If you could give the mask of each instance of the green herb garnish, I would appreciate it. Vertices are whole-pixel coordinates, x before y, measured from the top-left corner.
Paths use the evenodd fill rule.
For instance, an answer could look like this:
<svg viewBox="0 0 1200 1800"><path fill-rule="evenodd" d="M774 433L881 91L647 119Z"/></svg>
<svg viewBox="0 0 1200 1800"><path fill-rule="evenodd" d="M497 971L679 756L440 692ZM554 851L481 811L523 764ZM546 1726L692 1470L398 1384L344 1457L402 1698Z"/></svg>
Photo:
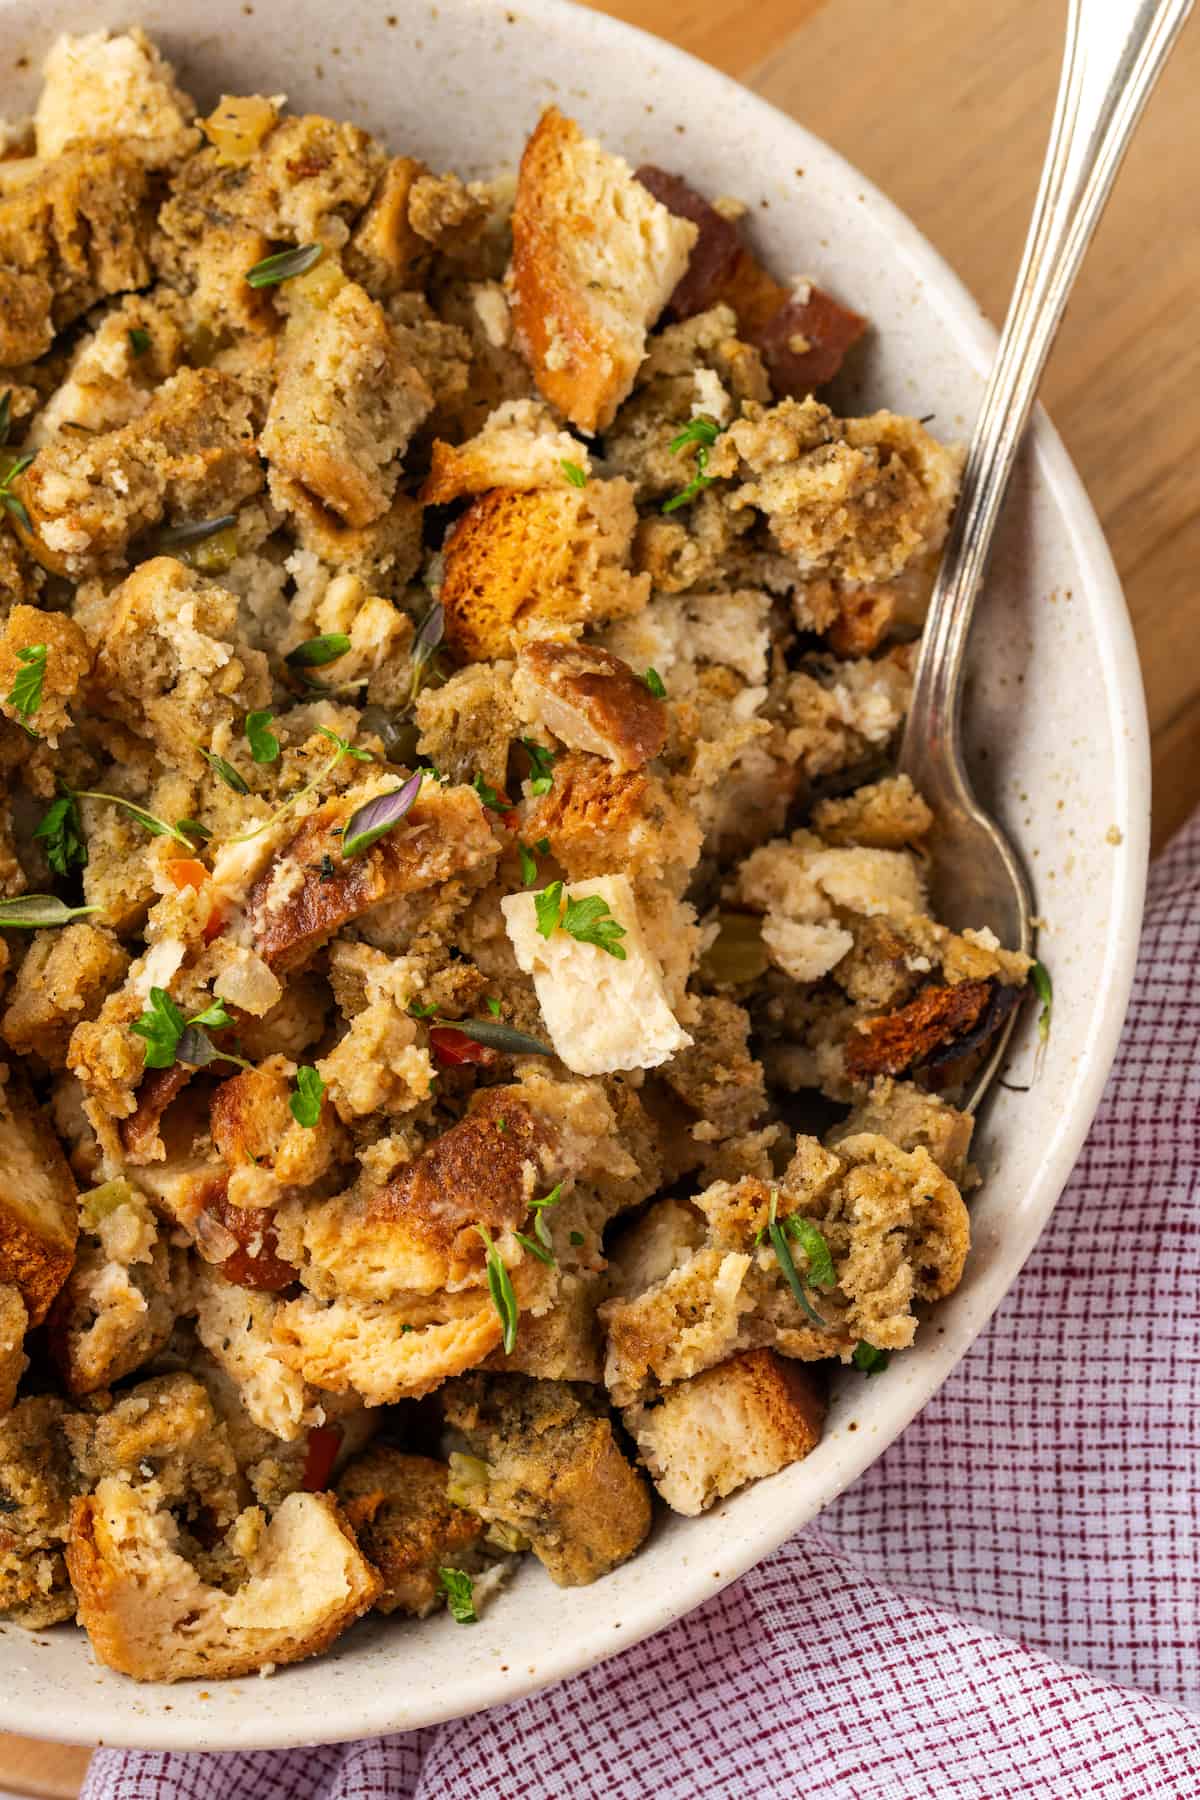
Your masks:
<svg viewBox="0 0 1200 1800"><path fill-rule="evenodd" d="M0 929L40 929L69 924L72 920L100 910L95 906L71 907L54 895L28 893L14 898L0 899Z"/></svg>
<svg viewBox="0 0 1200 1800"><path fill-rule="evenodd" d="M167 836L180 844L189 852L194 849L193 838L211 836L205 827L196 825L194 821L183 819L172 825L146 809L120 796L97 790L69 790L74 799L89 798L113 804L126 811L153 836Z"/></svg>
<svg viewBox="0 0 1200 1800"><path fill-rule="evenodd" d="M477 772L472 782L472 787L485 807L499 814L505 814L512 810L511 803L486 781L482 774Z"/></svg>
<svg viewBox="0 0 1200 1800"><path fill-rule="evenodd" d="M526 886L537 879L538 867L535 852L540 855L547 855L551 849L548 838L543 837L531 847L519 841L518 846L522 881Z"/></svg>
<svg viewBox="0 0 1200 1800"><path fill-rule="evenodd" d="M303 1128L315 1128L319 1121L325 1085L315 1066L298 1067L296 1074L295 1088L289 1099L289 1108L293 1117Z"/></svg>
<svg viewBox="0 0 1200 1800"><path fill-rule="evenodd" d="M553 782L553 772L556 759L555 753L547 749L533 740L523 737L520 741L530 759L532 766L532 773L529 784L531 794L539 797L549 792Z"/></svg>
<svg viewBox="0 0 1200 1800"><path fill-rule="evenodd" d="M127 332L131 353L136 358L140 358L150 349L152 340L149 332L141 327L131 327Z"/></svg>
<svg viewBox="0 0 1200 1800"><path fill-rule="evenodd" d="M868 1376L883 1372L888 1366L890 1358L888 1352L861 1339L856 1345L852 1354L852 1360L855 1367Z"/></svg>
<svg viewBox="0 0 1200 1800"><path fill-rule="evenodd" d="M562 910L563 882L559 879L533 895L537 928L542 936L549 939L559 925Z"/></svg>
<svg viewBox="0 0 1200 1800"><path fill-rule="evenodd" d="M268 728L273 721L273 714L269 709L248 712L245 723L245 733L253 761L257 764L268 764L277 760L280 754L280 741Z"/></svg>
<svg viewBox="0 0 1200 1800"><path fill-rule="evenodd" d="M12 458L0 481L0 503L22 526L27 532L32 530L30 519L26 508L20 498L11 492L11 484L33 461L33 454L25 454Z"/></svg>
<svg viewBox="0 0 1200 1800"><path fill-rule="evenodd" d="M24 646L16 652L21 666L15 673L12 687L5 702L19 713L28 731L28 720L35 716L41 704L48 652L46 643Z"/></svg>
<svg viewBox="0 0 1200 1800"><path fill-rule="evenodd" d="M412 1017L422 1019L435 1016L438 1010L437 1003L422 1003L416 1000L411 1000L408 1004L407 1010Z"/></svg>
<svg viewBox="0 0 1200 1800"><path fill-rule="evenodd" d="M1035 960L1030 971L1030 980L1041 1006L1038 1018L1038 1028L1040 1047L1044 1049L1049 1037L1051 1022L1053 999L1053 989L1050 975L1044 964Z"/></svg>
<svg viewBox="0 0 1200 1800"><path fill-rule="evenodd" d="M493 1305L501 1322L503 1348L506 1354L514 1349L517 1337L519 1310L508 1272L485 1226L477 1223L475 1229L485 1245L487 1280Z"/></svg>
<svg viewBox="0 0 1200 1800"><path fill-rule="evenodd" d="M76 797L68 791L60 795L51 805L33 833L34 838L45 843L47 860L52 871L65 877L73 868L87 866L88 853Z"/></svg>
<svg viewBox="0 0 1200 1800"><path fill-rule="evenodd" d="M588 477L585 471L577 464L567 459L561 459L560 465L568 482L577 489L581 489L586 486Z"/></svg>
<svg viewBox="0 0 1200 1800"><path fill-rule="evenodd" d="M302 642L286 655L284 659L288 666L294 669L322 667L337 660L349 651L351 644L349 636L344 633L327 633Z"/></svg>
<svg viewBox="0 0 1200 1800"><path fill-rule="evenodd" d="M576 899L568 897L565 911L562 918L562 928L578 941L592 944L619 960L625 960L627 953L618 940L627 934L627 930L612 914L608 902L597 894Z"/></svg>
<svg viewBox="0 0 1200 1800"><path fill-rule="evenodd" d="M645 685L653 696L659 699L666 699L666 687L661 677L652 666L645 670L642 679Z"/></svg>
<svg viewBox="0 0 1200 1800"><path fill-rule="evenodd" d="M545 1217L546 1210L558 1204L562 1196L563 1183L560 1181L544 1196L531 1201L530 1206L535 1215L534 1228L536 1237L549 1255L544 1255L542 1260L553 1261L553 1244Z"/></svg>
<svg viewBox="0 0 1200 1800"><path fill-rule="evenodd" d="M316 731L335 745L335 753L309 781L285 801L258 826L229 840L234 843L248 842L273 826L302 800L317 789L346 756L365 763L375 760L371 752L354 746L329 728L318 726Z"/></svg>
<svg viewBox="0 0 1200 1800"><path fill-rule="evenodd" d="M683 491L663 504L662 512L669 513L688 503L712 482L706 474L710 448L715 442L722 428L711 419L700 417L691 420L669 445L671 453L677 455L690 445L696 444L695 473Z"/></svg>
<svg viewBox="0 0 1200 1800"><path fill-rule="evenodd" d="M485 1003L489 1012L493 1018L499 1018L501 1015L501 1004L499 1000L492 996L485 996Z"/></svg>
<svg viewBox="0 0 1200 1800"><path fill-rule="evenodd" d="M216 753L197 743L195 747L219 779L234 792L242 796L249 795L250 791L249 785L234 765Z"/></svg>
<svg viewBox="0 0 1200 1800"><path fill-rule="evenodd" d="M364 853L391 831L407 814L419 795L426 771L419 769L399 787L367 801L352 814L343 831L341 849L343 860Z"/></svg>
<svg viewBox="0 0 1200 1800"><path fill-rule="evenodd" d="M409 702L410 706L414 703L434 661L443 638L445 618L443 605L436 600L415 633L410 655L411 679Z"/></svg>
<svg viewBox="0 0 1200 1800"><path fill-rule="evenodd" d="M234 1023L221 1001L215 1000L200 1012L187 1019L165 990L152 986L147 1009L130 1026L131 1031L145 1040L144 1064L145 1068L169 1068L177 1061L201 1068L215 1060L226 1060L244 1068L251 1067L243 1059L218 1049L207 1036L208 1029L220 1028Z"/></svg>
<svg viewBox="0 0 1200 1800"><path fill-rule="evenodd" d="M275 285L305 273L316 265L323 255L323 245L316 243L310 243L271 255L252 266L247 272L245 278L249 286L257 289Z"/></svg>
<svg viewBox="0 0 1200 1800"><path fill-rule="evenodd" d="M447 1598L447 1609L458 1624L469 1624L478 1622L473 1595L473 1582L471 1576L463 1571L447 1567L438 1567L439 1585Z"/></svg>
<svg viewBox="0 0 1200 1800"><path fill-rule="evenodd" d="M773 1189L770 1198L767 1224L765 1229L784 1277L797 1303L814 1324L823 1330L828 1329L827 1323L809 1300L795 1265L788 1240L789 1234L799 1238L809 1260L810 1272L812 1265L811 1253L797 1227L808 1222L787 1220L781 1224L777 1219L778 1189ZM829 1253L822 1237L815 1227L807 1227L819 1239L827 1257Z"/></svg>

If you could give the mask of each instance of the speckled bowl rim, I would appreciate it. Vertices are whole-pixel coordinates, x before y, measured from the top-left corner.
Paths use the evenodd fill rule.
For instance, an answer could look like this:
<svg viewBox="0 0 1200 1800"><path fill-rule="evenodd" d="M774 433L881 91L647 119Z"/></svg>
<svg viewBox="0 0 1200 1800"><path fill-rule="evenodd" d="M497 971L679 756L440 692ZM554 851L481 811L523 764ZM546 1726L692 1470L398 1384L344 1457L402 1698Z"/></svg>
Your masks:
<svg viewBox="0 0 1200 1800"><path fill-rule="evenodd" d="M843 1447L837 1466L807 1493L803 1506L737 1542L727 1532L718 1575L703 1554L681 1557L669 1594L644 1583L645 1592L624 1601L622 1621L605 1636L603 1647L550 1633L539 1663L528 1674L486 1669L441 1694L402 1698L390 1683L366 1684L358 1702L316 1722L305 1706L275 1705L256 1711L247 1692L243 1718L209 1723L191 1696L197 1684L181 1684L174 1708L138 1703L139 1690L130 1683L128 1712L113 1711L102 1733L87 1731L93 1742L158 1749L248 1750L310 1743L339 1741L435 1723L507 1702L595 1666L680 1619L792 1536L879 1457L941 1385L993 1314L1025 1262L1063 1189L1100 1100L1119 1040L1137 957L1148 851L1150 772L1148 730L1136 648L1117 572L1086 492L1050 420L1039 409L1031 431L1033 459L1106 629L1098 645L1108 706L1114 719L1112 816L1123 821L1125 841L1097 987L1109 1000L1101 1024L1078 1050L1074 1099L1046 1144L1040 1176L1005 1244L976 1286L971 1313L922 1365L919 1377L898 1385L886 1427ZM991 363L996 337L964 285L909 220L850 163L799 123L698 59L632 26L562 0L520 0L521 22L543 18L577 34L582 51L630 68L644 55L676 75L679 91L705 90L704 118L719 119L722 104L739 105L778 141L780 165L819 158L826 171L882 223L899 258L939 299L943 324L963 360L982 376ZM78 1743L82 1722L64 1693L47 1693L45 1705L17 1703L0 1691L0 1729ZM485 0L445 0L429 30L447 29L455 13L497 14L501 9ZM0 0L0 31L19 8L28 28L26 0ZM353 1639L343 1640L346 1659L354 1660Z"/></svg>

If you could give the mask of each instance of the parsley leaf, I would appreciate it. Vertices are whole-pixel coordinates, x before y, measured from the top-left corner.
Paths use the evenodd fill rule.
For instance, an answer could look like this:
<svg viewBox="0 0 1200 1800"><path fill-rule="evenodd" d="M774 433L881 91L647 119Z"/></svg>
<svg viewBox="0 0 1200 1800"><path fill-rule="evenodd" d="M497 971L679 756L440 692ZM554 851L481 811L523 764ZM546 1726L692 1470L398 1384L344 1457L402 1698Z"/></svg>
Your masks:
<svg viewBox="0 0 1200 1800"><path fill-rule="evenodd" d="M268 764L277 760L280 754L280 740L268 729L273 719L273 713L268 709L248 712L245 723L245 732L253 761L257 764Z"/></svg>
<svg viewBox="0 0 1200 1800"><path fill-rule="evenodd" d="M45 643L24 646L16 652L21 666L15 673L12 687L6 699L6 704L13 707L26 722L36 714L41 704L48 651Z"/></svg>
<svg viewBox="0 0 1200 1800"><path fill-rule="evenodd" d="M588 477L582 467L570 460L565 458L560 460L560 465L568 482L575 488L581 489L586 486Z"/></svg>
<svg viewBox="0 0 1200 1800"><path fill-rule="evenodd" d="M671 453L677 455L690 445L696 445L695 473L683 491L663 504L661 511L669 513L689 502L712 482L706 473L710 449L723 429L712 420L702 416L691 420L669 445Z"/></svg>
<svg viewBox="0 0 1200 1800"><path fill-rule="evenodd" d="M643 682L653 696L659 699L666 699L666 687L661 677L653 667L649 667L645 671L642 678Z"/></svg>
<svg viewBox="0 0 1200 1800"><path fill-rule="evenodd" d="M522 881L526 886L537 879L538 867L535 852L539 855L547 855L551 849L548 838L543 837L531 847L519 841L518 846Z"/></svg>
<svg viewBox="0 0 1200 1800"><path fill-rule="evenodd" d="M438 1567L439 1584L447 1599L447 1607L453 1619L460 1624L478 1623L478 1615L475 1608L473 1593L473 1582L471 1576L464 1571L446 1567Z"/></svg>
<svg viewBox="0 0 1200 1800"><path fill-rule="evenodd" d="M131 1031L145 1040L144 1064L145 1068L170 1068L177 1060L194 1067L204 1067L216 1060L230 1061L244 1068L251 1067L243 1059L217 1048L208 1037L206 1028L219 1028L233 1023L221 1000L216 1000L188 1019L163 988L151 987L148 1008L130 1026Z"/></svg>
<svg viewBox="0 0 1200 1800"><path fill-rule="evenodd" d="M523 737L520 741L529 756L532 766L532 775L530 781L530 791L533 796L541 796L549 792L553 781L553 771L556 760L556 754L534 741Z"/></svg>
<svg viewBox="0 0 1200 1800"><path fill-rule="evenodd" d="M414 999L409 1002L407 1010L412 1017L420 1019L435 1016L438 1010L437 1003L422 1003Z"/></svg>
<svg viewBox="0 0 1200 1800"><path fill-rule="evenodd" d="M485 996L485 1003L489 1012L493 1018L499 1018L501 1014L501 1004L499 1000L492 996Z"/></svg>
<svg viewBox="0 0 1200 1800"><path fill-rule="evenodd" d="M877 1373L882 1373L888 1366L890 1359L889 1353L861 1339L855 1346L852 1356L854 1366L868 1376Z"/></svg>
<svg viewBox="0 0 1200 1800"><path fill-rule="evenodd" d="M325 1085L316 1067L305 1065L297 1068L295 1089L289 1099L289 1108L294 1119L304 1128L315 1128L320 1116Z"/></svg>
<svg viewBox="0 0 1200 1800"><path fill-rule="evenodd" d="M151 337L148 331L141 327L130 327L127 334L131 352L136 359L142 357L151 348Z"/></svg>
<svg viewBox="0 0 1200 1800"><path fill-rule="evenodd" d="M477 772L471 785L485 807L500 814L511 811L511 803L486 781L482 774Z"/></svg>
<svg viewBox="0 0 1200 1800"><path fill-rule="evenodd" d="M505 1353L511 1353L516 1344L519 1315L519 1309L507 1270L486 1227L477 1223L475 1229L485 1245L487 1281L492 1302L502 1326L502 1342Z"/></svg>
<svg viewBox="0 0 1200 1800"><path fill-rule="evenodd" d="M608 902L598 895L591 895L578 899L568 897L561 927L578 941L593 944L618 960L625 960L627 953L618 940L627 934L626 929L612 914Z"/></svg>
<svg viewBox="0 0 1200 1800"><path fill-rule="evenodd" d="M798 1304L812 1322L822 1330L828 1329L826 1321L809 1300L791 1254L787 1233L776 1217L778 1190L773 1188L770 1199L766 1231L786 1282Z"/></svg>
<svg viewBox="0 0 1200 1800"><path fill-rule="evenodd" d="M537 928L540 934L547 939L551 937L559 924L562 910L563 882L559 879L533 895Z"/></svg>

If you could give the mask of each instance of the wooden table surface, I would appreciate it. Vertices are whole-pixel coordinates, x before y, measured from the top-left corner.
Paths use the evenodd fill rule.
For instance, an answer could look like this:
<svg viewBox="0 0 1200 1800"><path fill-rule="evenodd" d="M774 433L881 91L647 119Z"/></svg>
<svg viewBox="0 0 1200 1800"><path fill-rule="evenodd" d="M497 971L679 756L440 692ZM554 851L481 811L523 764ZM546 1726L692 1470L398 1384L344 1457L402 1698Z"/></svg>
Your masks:
<svg viewBox="0 0 1200 1800"><path fill-rule="evenodd" d="M1200 430L1200 341L1193 298L1200 281L1200 242L1195 223L1195 171L1200 165L1200 25L1189 26L1140 128L1062 330L1044 387L1044 399L1085 481L1109 538L1131 609L1144 673L1154 754L1154 840L1160 845L1200 800L1200 494L1196 476ZM843 152L896 201L950 261L995 321L1003 315L1030 209L1050 117L1061 43L1063 0L690 0L612 0L600 9L652 30L742 80ZM0 1736L0 1788L55 1799L76 1794L88 1752Z"/></svg>

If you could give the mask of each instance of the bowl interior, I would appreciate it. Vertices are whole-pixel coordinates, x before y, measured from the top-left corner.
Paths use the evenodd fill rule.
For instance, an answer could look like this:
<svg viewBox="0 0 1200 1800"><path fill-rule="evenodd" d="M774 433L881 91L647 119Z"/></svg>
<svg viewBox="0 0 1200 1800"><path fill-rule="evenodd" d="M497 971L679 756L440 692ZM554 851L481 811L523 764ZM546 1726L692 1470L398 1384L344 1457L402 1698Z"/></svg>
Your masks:
<svg viewBox="0 0 1200 1800"><path fill-rule="evenodd" d="M0 1628L0 1726L75 1742L214 1749L324 1741L410 1727L494 1704L589 1665L680 1616L790 1536L880 1454L951 1370L1011 1283L1061 1190L1096 1105L1112 1057L1132 974L1144 881L1149 785L1146 727L1136 655L1116 577L1087 499L1050 425L1041 417L1018 475L973 645L966 715L976 783L1021 848L1033 878L1056 995L1050 1053L1030 1092L995 1091L976 1141L987 1183L973 1204L974 1244L963 1286L882 1380L840 1379L825 1440L807 1461L734 1497L701 1520L664 1519L635 1561L593 1587L560 1593L539 1569L525 1569L476 1630L463 1631L443 1615L423 1623L363 1623L328 1656L265 1680L141 1688L94 1665L82 1633ZM202 100L226 91L287 91L293 108L352 118L438 167L479 174L513 162L541 107L552 100L628 157L680 170L710 194L734 193L749 204L755 238L779 275L810 274L872 318L878 329L845 406L935 414L931 429L947 438L966 436L990 357L991 337L969 297L912 227L851 167L793 122L701 64L639 33L555 0L504 5L459 0L384 8L383 0L289 0L287 7L234 0L91 0L84 13L66 0L0 0L0 47L10 114L29 109L43 52L58 31L140 22L158 39ZM1013 1057L1011 1081L1029 1080L1034 1022L1027 1017Z"/></svg>

